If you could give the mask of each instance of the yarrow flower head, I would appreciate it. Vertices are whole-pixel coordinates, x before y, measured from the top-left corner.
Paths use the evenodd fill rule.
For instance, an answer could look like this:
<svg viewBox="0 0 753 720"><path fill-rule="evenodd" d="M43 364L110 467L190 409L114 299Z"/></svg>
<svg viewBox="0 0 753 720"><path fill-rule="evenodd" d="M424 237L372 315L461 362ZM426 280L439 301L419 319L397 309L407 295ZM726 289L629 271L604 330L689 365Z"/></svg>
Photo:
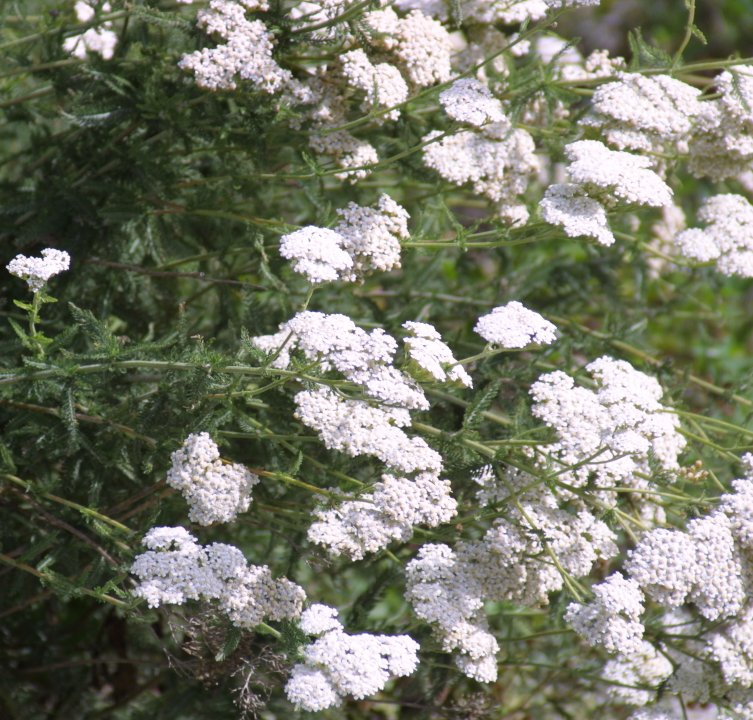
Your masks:
<svg viewBox="0 0 753 720"><path fill-rule="evenodd" d="M647 481L640 476L651 476L651 457L667 470L678 469L678 457L687 442L678 431L680 421L661 404L662 388L656 379L638 371L626 362L603 356L586 366L596 382L596 390L577 386L573 378L561 371L544 374L532 386L530 392L535 401L531 412L557 432L558 441L540 448L546 455L557 459L558 468L573 465L563 476L569 483L578 487L592 481L597 486L627 485L645 488ZM614 497L607 492L602 498L615 502ZM649 497L639 502L649 503Z"/></svg>
<svg viewBox="0 0 753 720"><path fill-rule="evenodd" d="M375 484L372 492L363 494L332 509L320 509L315 512L316 521L310 526L308 533L309 540L326 547L332 555L345 555L354 560L362 559L367 553L377 552L396 540L405 542L412 536L414 526L421 525L433 527L449 521L456 513L457 504L452 496L450 482L439 477L436 471L421 472L413 479L384 473L381 481Z"/></svg>
<svg viewBox="0 0 753 720"><path fill-rule="evenodd" d="M409 238L408 224L409 216L405 209L386 194L381 194L375 207L363 207L351 202L344 208L336 210L341 219L334 229L343 237L342 247L350 256L353 262L353 272L344 274L346 279L352 281L360 279L369 272L378 271L384 272L400 267L400 241Z"/></svg>
<svg viewBox="0 0 753 720"><path fill-rule="evenodd" d="M449 88L440 93L439 100L448 116L457 121L477 127L481 127L490 123L509 123L504 113L501 102L493 96L490 90L479 81L473 78L464 78L454 82Z"/></svg>
<svg viewBox="0 0 753 720"><path fill-rule="evenodd" d="M535 152L535 146L532 136L521 128L512 128L506 123L497 122L475 130L463 130L445 137L439 130L433 130L423 137L422 141L425 145L423 152L423 163L449 182L459 186L470 183L475 192L483 195L497 204L496 215L512 224L524 223L528 217L528 212L517 196L524 192L533 176L539 169L540 164Z"/></svg>
<svg viewBox="0 0 753 720"><path fill-rule="evenodd" d="M618 552L614 535L605 524L583 508L575 514L556 507L556 498L540 494L529 501L524 497L523 511L515 512L510 520L499 518L479 541L459 541L453 550L445 545L425 544L406 568L406 596L419 617L431 623L445 651L456 651L455 662L463 673L481 682L490 682L497 678L496 654L499 645L490 632L482 608L485 600L504 601L525 605L546 604L548 593L562 588L562 575L546 557L542 537L559 560L561 568L575 577L587 575L597 560L611 557Z"/></svg>
<svg viewBox="0 0 753 720"><path fill-rule="evenodd" d="M343 54L340 59L342 66L342 71L349 85L363 92L365 97L360 109L366 112L376 109L393 107L402 104L408 97L409 89L398 68L387 63L372 64L365 52L359 48ZM400 110L396 108L377 117L380 122L399 119Z"/></svg>
<svg viewBox="0 0 753 720"><path fill-rule="evenodd" d="M226 464L222 462L218 448L207 433L190 434L181 448L171 454L172 465L167 474L167 483L181 492L189 503L189 519L203 525L221 522L231 522L238 514L247 511L251 501L251 490L259 481L258 477L239 464Z"/></svg>
<svg viewBox="0 0 753 720"><path fill-rule="evenodd" d="M608 652L630 655L641 650L644 627L640 621L643 610L644 596L636 580L626 579L621 573L617 572L608 577L605 581L591 587L596 599L585 605L574 603L570 604L565 615L565 620L593 647L602 647Z"/></svg>
<svg viewBox="0 0 753 720"><path fill-rule="evenodd" d="M198 86L210 90L232 90L237 88L236 76L249 82L257 91L269 94L276 94L291 102L305 103L313 101L313 96L308 88L293 77L292 72L279 66L273 57L273 37L262 20L248 20L245 16L246 10L268 10L268 3L255 0L210 0L208 8L200 10L197 16L197 24L208 33L226 41L213 49L205 48L183 56L179 63L179 67L194 74Z"/></svg>
<svg viewBox="0 0 753 720"><path fill-rule="evenodd" d="M753 277L753 206L742 195L728 194L720 194L711 197L706 200L698 213L698 218L706 224L706 228L693 228L682 231L674 239L684 256L703 262L714 261L720 273L730 276Z"/></svg>
<svg viewBox="0 0 753 720"><path fill-rule="evenodd" d="M400 240L408 237L408 213L387 195L382 193L375 208L360 206L351 202L344 208L336 210L342 220L332 229L307 226L281 237L280 254L290 260L294 271L303 274L313 283L341 280L354 282L373 270L387 271L400 266Z"/></svg>
<svg viewBox="0 0 753 720"><path fill-rule="evenodd" d="M562 227L568 237L586 236L596 239L599 244L606 246L612 245L615 240L614 236L608 226L605 208L597 201L587 196L581 185L569 183L551 185L546 189L544 198L540 201L539 206L541 217L545 222Z"/></svg>
<svg viewBox="0 0 753 720"><path fill-rule="evenodd" d="M284 368L289 365L292 351L300 350L308 360L319 362L323 370L337 370L349 380L362 386L366 394L390 406L413 409L428 409L429 403L423 391L415 380L390 364L398 347L396 340L379 328L368 333L355 325L351 319L344 315L305 311L279 326L279 333L253 338L253 344L260 349L276 352L277 356L273 363L275 367Z"/></svg>
<svg viewBox="0 0 753 720"><path fill-rule="evenodd" d="M303 648L304 662L295 665L285 688L288 699L298 708L310 711L317 711L341 704L346 696L362 699L379 692L391 678L411 675L418 665L418 644L407 635L393 636L368 634L348 635L337 618L336 609L322 605L313 605L302 614L300 624L303 631L319 638Z"/></svg>
<svg viewBox="0 0 753 720"><path fill-rule="evenodd" d="M582 186L588 196L613 205L619 202L654 207L661 207L671 204L673 192L652 168L651 159L626 152L611 150L601 142L593 140L580 140L566 146L565 150L570 162L566 170L572 182Z"/></svg>
<svg viewBox="0 0 753 720"><path fill-rule="evenodd" d="M452 47L450 35L440 23L417 10L413 10L404 17L399 17L390 6L381 10L372 11L364 16L365 25L374 31L371 41L374 46L391 54L414 86L425 87L448 80L451 76L451 55Z"/></svg>
<svg viewBox="0 0 753 720"><path fill-rule="evenodd" d="M349 254L341 248L344 240L337 232L329 229L312 226L308 226L285 235L281 238L280 253L283 257L292 261L293 270L306 276L310 282L317 284L323 282L336 280L345 272L352 268L352 260Z"/></svg>
<svg viewBox="0 0 753 720"><path fill-rule="evenodd" d="M67 252L55 249L47 248L41 252L42 257L29 257L19 254L5 266L9 273L26 281L31 291L35 293L39 292L50 278L69 269L70 263L70 256Z"/></svg>
<svg viewBox="0 0 753 720"><path fill-rule="evenodd" d="M472 387L473 383L471 378L462 366L457 363L449 347L443 342L439 333L431 324L418 322L407 321L401 326L408 331L409 336L404 339L406 351L411 360L428 373L437 381L453 381L458 382L466 387Z"/></svg>
<svg viewBox="0 0 753 720"><path fill-rule="evenodd" d="M719 98L701 103L702 111L695 119L691 136L688 142L690 155L688 165L691 173L698 177L709 177L716 181L736 176L748 170L753 160L753 114L751 110L753 99L753 68L749 65L737 65L728 68L714 79Z"/></svg>
<svg viewBox="0 0 753 720"><path fill-rule="evenodd" d="M91 27L81 34L66 38L63 43L63 49L75 57L85 60L90 52L100 55L105 60L112 59L119 38L116 33L110 29L111 23L105 21L101 27ZM89 23L96 15L95 8L91 6L95 0L78 0L73 7L77 20L81 23ZM104 2L99 8L104 12L111 12L110 2Z"/></svg>
<svg viewBox="0 0 753 720"><path fill-rule="evenodd" d="M595 90L591 101L593 114L582 121L583 125L600 128L609 143L618 148L648 152L669 151L676 149L687 151L687 138L691 130L693 118L703 112L703 104L698 101L700 90L667 75L646 76L639 73L617 73L618 80L601 85Z"/></svg>
<svg viewBox="0 0 753 720"><path fill-rule="evenodd" d="M274 620L293 619L300 615L305 596L303 589L285 578L274 580L268 567L250 565L239 548L221 543L214 543L204 547L198 544L197 539L183 528L154 527L145 535L143 542L148 550L135 558L130 571L140 579L133 594L145 599L151 608L166 604L183 604L190 600L215 601L221 611L225 613L233 624L240 627L254 627L266 617Z"/></svg>
<svg viewBox="0 0 753 720"><path fill-rule="evenodd" d="M299 392L295 397L297 409L296 416L304 424L318 432L326 447L343 452L351 456L372 455L380 459L386 466L408 474L425 470L438 473L442 466L441 456L421 438L408 436L401 428L410 425L410 415L404 408L375 407L364 401L341 398L327 387L315 390Z"/></svg>
<svg viewBox="0 0 753 720"><path fill-rule="evenodd" d="M553 343L556 339L556 326L537 313L527 308L521 303L517 301L511 301L505 305L493 309L492 312L479 318L474 328L475 332L488 342L493 343L505 348L513 349L522 348L532 344L540 344L547 345Z"/></svg>

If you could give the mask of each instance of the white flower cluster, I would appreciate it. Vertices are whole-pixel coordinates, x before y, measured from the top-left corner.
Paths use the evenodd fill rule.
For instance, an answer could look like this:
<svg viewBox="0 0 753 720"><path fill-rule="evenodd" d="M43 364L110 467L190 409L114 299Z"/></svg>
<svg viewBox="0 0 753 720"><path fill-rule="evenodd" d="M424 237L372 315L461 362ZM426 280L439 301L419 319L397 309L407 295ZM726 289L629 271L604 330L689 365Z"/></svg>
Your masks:
<svg viewBox="0 0 753 720"><path fill-rule="evenodd" d="M406 211L386 194L381 194L375 209L351 203L345 208L337 211L342 220L332 229L307 226L281 237L280 254L290 260L294 271L303 274L313 283L318 283L339 280L354 281L373 270L387 271L400 266L400 240L408 237L407 221L409 217Z"/></svg>
<svg viewBox="0 0 753 720"><path fill-rule="evenodd" d="M746 599L746 589L743 579L743 560L733 532L730 518L722 510L689 523L687 531L657 529L644 536L629 556L625 569L644 589L647 596L666 607L677 607L686 602L692 602L703 616L710 620L735 616L741 611Z"/></svg>
<svg viewBox="0 0 753 720"><path fill-rule="evenodd" d="M367 492L332 509L321 508L315 512L316 519L309 529L309 539L328 548L333 555L343 554L354 560L363 558L367 553L376 552L395 540L408 541L416 524L435 526L450 520L456 512L456 503L452 496L449 482L439 477L442 467L442 457L428 446L422 438L408 436L400 427L410 424L409 413L404 409L374 407L360 400L342 399L326 388L298 393L295 398L297 407L296 416L305 424L318 432L326 447L352 455L373 455L389 467L410 477L387 474Z"/></svg>
<svg viewBox="0 0 753 720"><path fill-rule="evenodd" d="M326 447L353 456L372 455L395 474L388 473L368 491L335 507L316 510L316 519L309 529L309 539L328 548L331 553L357 559L386 547L392 540L408 540L415 525L435 526L448 521L457 512L449 481L440 478L443 458L420 437L411 437L402 429L411 425L410 409L429 409L428 400L415 380L392 365L398 342L378 328L367 333L345 316L306 311L282 324L277 334L253 338L254 346L277 354L271 364L282 368L290 366L292 352L298 351L326 371L334 370L361 387L364 393L380 404L344 397L325 387L301 391L295 396L296 416L302 423L316 431ZM411 337L405 338L407 353L412 354L438 379L467 385L472 382L434 328L426 323L405 323Z"/></svg>
<svg viewBox="0 0 753 720"><path fill-rule="evenodd" d="M748 170L753 158L753 70L750 66L738 65L727 69L715 79L717 94L706 99L699 90L668 75L644 75L637 73L618 72L618 80L601 85L593 92L591 112L580 122L584 127L597 129L608 143L621 150L644 152L651 157L652 167L662 169L666 164L666 157L672 155L687 156L689 170L696 176L720 180L737 176ZM658 192L657 200L664 194Z"/></svg>
<svg viewBox="0 0 753 720"><path fill-rule="evenodd" d="M471 183L475 192L484 195L497 204L497 215L512 223L524 223L528 217L527 209L516 197L524 192L531 178L539 169L539 161L535 154L535 145L529 133L519 128L513 128L501 105L478 80L459 80L439 97L449 117L473 126L473 130L464 130L445 137L437 130L429 132L422 140L426 145L423 151L423 162L447 181L459 186Z"/></svg>
<svg viewBox="0 0 753 720"><path fill-rule="evenodd" d="M652 207L661 207L671 203L672 191L669 187L651 168L651 161L647 158L626 152L609 150L603 143L592 140L582 140L567 145L565 149L570 162L567 168L567 172L572 181L582 186L587 194L611 205L621 202Z"/></svg>
<svg viewBox="0 0 753 720"><path fill-rule="evenodd" d="M614 238L607 224L605 210L618 204L645 205L651 207L665 207L671 205L673 193L671 189L652 168L651 159L627 152L610 150L607 146L597 140L582 140L567 145L565 149L570 162L566 169L570 182L551 185L538 205L542 219L551 224L561 226L569 237L587 236L595 238L601 245L612 245Z"/></svg>
<svg viewBox="0 0 753 720"><path fill-rule="evenodd" d="M412 604L417 616L433 624L446 652L459 651L462 664L461 670L469 676L483 682L491 682L496 678L497 669L495 656L499 648L496 639L488 630L485 618L482 613L483 603L481 588L468 577L467 568L448 545L434 544L424 544L419 550L418 555L406 566L406 597Z"/></svg>
<svg viewBox="0 0 753 720"><path fill-rule="evenodd" d="M684 256L703 262L715 262L717 268L722 274L730 276L753 277L753 206L742 195L728 194L719 194L706 199L698 213L698 218L707 225L704 229L693 228L682 231L675 238L675 242Z"/></svg>
<svg viewBox="0 0 753 720"><path fill-rule="evenodd" d="M473 386L472 379L462 366L458 364L450 348L442 341L440 333L430 324L421 322L407 321L401 326L408 331L408 336L404 340L405 350L409 358L436 380L442 382L457 382L468 388Z"/></svg>
<svg viewBox="0 0 753 720"><path fill-rule="evenodd" d="M377 150L367 141L355 137L347 131L339 130L323 134L313 133L310 138L309 143L312 149L319 153L330 156L343 171L333 174L335 178L353 183L370 175L371 171L369 166L376 165L379 161Z"/></svg>
<svg viewBox="0 0 753 720"><path fill-rule="evenodd" d="M600 244L604 246L611 246L615 240L614 236L609 228L605 209L601 203L588 196L582 186L571 183L551 184L546 190L544 197L539 204L539 209L541 217L545 222L562 227L568 237L592 237Z"/></svg>
<svg viewBox="0 0 753 720"><path fill-rule="evenodd" d="M371 42L377 48L390 54L406 75L410 83L415 87L425 87L448 81L451 76L451 66L450 61L452 49L450 35L440 23L417 10L412 10L404 17L399 17L391 7L367 13L364 17L364 24L373 31Z"/></svg>
<svg viewBox="0 0 753 720"><path fill-rule="evenodd" d="M5 266L9 273L26 281L30 290L35 293L42 289L50 278L69 269L70 263L70 256L67 252L55 249L47 248L42 250L41 257L29 257L19 254Z"/></svg>
<svg viewBox="0 0 753 720"><path fill-rule="evenodd" d="M257 91L277 95L300 102L311 102L313 98L311 91L293 77L291 73L279 66L273 58L273 40L265 24L260 20L248 20L245 16L246 10L268 10L268 3L255 0L210 0L208 8L200 10L197 15L197 24L209 34L216 36L225 41L212 49L205 48L183 56L179 63L180 67L194 74L198 86L211 90L232 90L237 87L236 76L251 83Z"/></svg>
<svg viewBox="0 0 753 720"><path fill-rule="evenodd" d="M409 215L402 206L383 193L379 198L375 208L363 207L351 202L344 208L338 209L337 213L342 219L334 228L343 239L341 245L350 256L353 262L352 273L346 278L352 281L360 278L369 272L376 271L384 272L400 267L400 241L409 238L408 225Z"/></svg>
<svg viewBox="0 0 753 720"><path fill-rule="evenodd" d="M639 653L641 649L644 627L640 620L644 607L644 596L637 582L633 579L626 579L621 573L617 572L608 577L605 581L592 587L595 599L587 604L573 603L569 605L564 619L593 647L602 647L609 653L621 653L628 655Z"/></svg>
<svg viewBox="0 0 753 720"><path fill-rule="evenodd" d="M544 492L529 492L521 495L520 507L512 511L511 519L498 519L480 541L461 541L452 549L446 545L425 544L406 568L406 596L419 617L432 623L445 651L454 651L457 665L464 674L482 682L496 680L498 643L488 629L482 610L485 600L513 602L524 605L546 604L549 593L561 589L564 581L552 557L556 557L558 566L575 578L587 575L596 561L614 556L618 551L613 532L582 506L571 512L558 508L558 498ZM495 493L495 500L501 499L501 493ZM525 475L518 480L526 483ZM510 487L508 497L515 491Z"/></svg>
<svg viewBox="0 0 753 720"><path fill-rule="evenodd" d="M734 492L722 496L718 508L706 516L692 520L685 531L661 528L645 533L630 554L624 568L630 579L617 572L593 588L597 599L585 606L571 606L565 618L591 643L617 653L617 657L607 664L604 677L621 683L654 686L670 677L670 687L691 701L706 702L710 696L728 695L731 704L750 698L753 687L753 602L749 599L753 566L753 455L744 457L746 476L733 483ZM679 624L687 626L686 634L682 634L670 614L664 621L675 639L670 650L661 654L649 643L640 640L643 650L638 648L642 594L669 610L692 603L701 617L713 623L707 626L693 621ZM650 689L615 688L610 691L622 701L642 706L656 698ZM606 601L602 588L607 585L622 590ZM673 671L668 652L676 666Z"/></svg>
<svg viewBox="0 0 753 720"><path fill-rule="evenodd" d="M493 25L499 23L509 25L542 19L552 8L580 5L598 5L600 0L458 0L454 5L462 18L472 23ZM445 20L450 16L450 10L453 6L452 0L398 0L396 4L402 9L417 8L426 13Z"/></svg>
<svg viewBox="0 0 753 720"><path fill-rule="evenodd" d="M304 424L317 431L326 447L343 452L351 456L372 455L382 461L386 466L407 474L424 471L439 472L442 466L440 455L421 438L409 436L400 428L410 426L410 415L404 408L376 407L362 400L343 399L327 387L314 390L301 391L295 397L297 418Z"/></svg>
<svg viewBox="0 0 753 720"><path fill-rule="evenodd" d="M356 49L341 55L342 71L349 86L364 92L365 98L361 105L361 110L367 113L374 109L385 108L393 108L407 100L409 92L408 86L397 67L388 63L372 64L365 52L361 49ZM380 116L380 122L398 119L400 114L399 109L394 109Z"/></svg>
<svg viewBox="0 0 753 720"><path fill-rule="evenodd" d="M637 73L618 73L618 81L606 83L596 88L591 100L591 114L581 121L584 126L597 128L610 144L622 150L644 151L648 153L673 152L688 153L687 140L693 126L693 120L703 112L703 103L699 102L700 90L667 75L644 75Z"/></svg>
<svg viewBox="0 0 753 720"><path fill-rule="evenodd" d="M719 180L736 176L749 169L753 158L753 71L753 67L739 65L727 69L718 76L715 81L718 98L703 102L703 113L697 117L689 143L689 169L694 175Z"/></svg>
<svg viewBox="0 0 753 720"><path fill-rule="evenodd" d="M312 226L307 226L282 236L280 243L280 254L291 262L292 267L295 272L305 275L309 281L315 284L335 281L351 270L353 263L351 257L342 247L342 237L334 230Z"/></svg>
<svg viewBox="0 0 753 720"><path fill-rule="evenodd" d="M577 386L572 377L558 370L540 377L530 390L534 403L531 413L557 432L557 442L536 449L546 455L537 462L546 462L546 456L554 460L553 470L561 480L576 487L582 487L591 482L597 487L606 488L618 486L648 489L648 481L641 478L651 475L651 456L664 470L678 469L678 456L687 442L678 431L679 419L660 403L663 391L656 379L636 370L627 362L604 356L585 366L597 385L595 390ZM603 502L617 502L614 493L608 491L598 494ZM635 502L644 505L651 501L647 498L635 498Z"/></svg>
<svg viewBox="0 0 753 720"><path fill-rule="evenodd" d="M154 527L145 535L143 543L149 549L135 558L131 571L140 581L134 591L135 596L145 599L151 608L166 604L183 604L190 600L215 601L222 612L226 613L233 624L240 627L253 627L266 618L274 620L293 619L300 615L305 596L303 589L285 578L274 580L267 566L249 565L242 552L234 546L218 543L202 547L193 536L182 527Z"/></svg>
<svg viewBox="0 0 753 720"><path fill-rule="evenodd" d="M507 124L507 119L500 101L494 97L489 89L475 78L464 78L456 81L439 95L440 102L448 116L454 120L479 128L491 123Z"/></svg>
<svg viewBox="0 0 753 720"><path fill-rule="evenodd" d="M100 27L91 27L81 34L66 38L63 43L63 49L70 54L83 60L87 58L88 53L94 53L100 55L103 59L108 60L112 58L119 38L116 33L110 29L112 23L105 20ZM96 9L91 5L95 4L95 0L78 0L73 7L78 22L85 23L92 21L96 14ZM101 11L106 13L111 12L110 2L104 2L100 7Z"/></svg>
<svg viewBox="0 0 753 720"><path fill-rule="evenodd" d="M393 636L366 634L349 635L345 632L333 608L316 604L304 611L300 620L301 630L318 638L303 648L303 662L294 666L285 688L286 696L297 708L315 712L341 704L347 695L361 700L378 692L393 678L412 675L418 664L418 644L408 635Z"/></svg>
<svg viewBox="0 0 753 720"><path fill-rule="evenodd" d="M250 505L252 488L259 482L259 478L240 464L226 464L221 460L218 447L207 433L190 434L181 447L170 455L172 463L166 478L167 484L181 492L189 504L189 517L192 521L205 525L221 522L230 522L239 514L246 511Z"/></svg>
<svg viewBox="0 0 753 720"><path fill-rule="evenodd" d="M308 539L327 548L332 555L344 555L353 560L360 560L367 554L379 551L394 541L406 542L411 538L414 526L421 525L433 527L449 521L456 513L457 503L452 497L450 483L438 477L437 472L418 472L413 479L387 474L382 475L382 480L374 485L370 492L344 502L336 508L315 510L315 522L309 527Z"/></svg>
<svg viewBox="0 0 753 720"><path fill-rule="evenodd" d="M577 48L565 39L553 34L541 34L536 37L532 44L532 49L542 62L550 66L553 73L557 78L566 81L579 81L604 77L611 77L625 68L625 60L621 57L610 58L608 50L594 50L587 58L583 57Z"/></svg>
<svg viewBox="0 0 753 720"><path fill-rule="evenodd" d="M335 370L352 382L362 386L366 394L388 405L402 408L426 410L430 405L419 385L409 376L394 367L392 363L397 347L395 339L379 328L367 332L356 326L351 319L344 315L305 311L298 314L288 321L280 325L277 334L253 338L253 344L260 349L279 353L273 363L273 367L286 368L290 362L290 353L298 349L306 359L317 362L324 371Z"/></svg>
<svg viewBox="0 0 753 720"><path fill-rule="evenodd" d="M372 166L379 162L377 151L368 141L356 137L346 130L336 129L348 121L348 99L326 75L331 72L344 77L347 85L364 94L361 111L375 113L373 120L378 124L399 118L400 110L396 106L407 100L410 87L423 87L448 80L450 76L451 39L449 34L441 24L416 9L401 18L390 7L365 13L361 27L367 31L356 38L348 34L349 48L337 61L333 68L319 67L306 85L312 96L306 114L315 127L308 142L314 151L331 157L342 172L335 173L335 178L355 182L368 176ZM337 3L320 3L322 19L333 16L331 9ZM371 60L373 52L386 61L374 64ZM363 48L354 47L358 41L366 42Z"/></svg>
<svg viewBox="0 0 753 720"><path fill-rule="evenodd" d="M490 313L479 318L474 328L475 332L488 342L510 349L523 348L532 344L548 345L556 340L556 326L537 313L527 308L518 301L511 301L505 305L494 308Z"/></svg>
<svg viewBox="0 0 753 720"><path fill-rule="evenodd" d="M619 654L607 662L602 673L603 679L608 682L607 693L620 703L637 706L645 705L656 698L656 689L671 676L673 669L672 662L664 653L660 652L649 642L643 641L640 650L629 655Z"/></svg>

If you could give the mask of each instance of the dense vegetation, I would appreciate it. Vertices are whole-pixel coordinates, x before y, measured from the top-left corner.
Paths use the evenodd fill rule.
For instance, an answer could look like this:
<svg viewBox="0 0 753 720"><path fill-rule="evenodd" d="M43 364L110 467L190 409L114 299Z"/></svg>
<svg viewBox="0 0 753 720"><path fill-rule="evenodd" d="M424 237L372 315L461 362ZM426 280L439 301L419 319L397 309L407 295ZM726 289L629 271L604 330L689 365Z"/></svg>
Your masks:
<svg viewBox="0 0 753 720"><path fill-rule="evenodd" d="M651 26L640 3L539 0L344 0L52 2L0 2L0 260L5 268L0 299L0 716L14 719L307 717L346 718L753 718L753 503L751 363L753 92L749 3L656 2ZM309 650L335 634L360 665L384 662L383 678L354 680ZM11 261L53 248L70 254L70 268L28 265ZM294 667L317 668L320 695L289 680ZM478 320L517 301L536 313L495 322ZM233 565L192 588L180 584L214 563ZM347 639L313 611L320 604L336 608ZM196 540L150 537L152 528L185 528ZM211 503L231 486L241 496L231 510ZM211 542L239 548L248 566L224 546L212 561ZM389 656L383 635L409 638ZM450 608L433 618L436 597Z"/></svg>

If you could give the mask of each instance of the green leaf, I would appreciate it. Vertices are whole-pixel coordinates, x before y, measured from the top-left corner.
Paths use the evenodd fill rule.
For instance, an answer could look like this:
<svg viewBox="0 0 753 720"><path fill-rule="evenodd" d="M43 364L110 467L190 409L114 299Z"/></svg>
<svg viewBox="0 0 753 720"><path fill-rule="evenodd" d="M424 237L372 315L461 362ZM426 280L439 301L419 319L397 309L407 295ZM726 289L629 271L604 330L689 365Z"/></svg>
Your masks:
<svg viewBox="0 0 753 720"><path fill-rule="evenodd" d="M231 626L227 637L222 647L215 656L214 661L221 662L228 658L239 646L243 633L241 629L234 626Z"/></svg>
<svg viewBox="0 0 753 720"><path fill-rule="evenodd" d="M671 66L673 61L671 56L661 48L650 44L643 38L641 28L637 28L628 34L628 41L632 56L630 62L630 68L633 70L648 67L662 68Z"/></svg>
<svg viewBox="0 0 753 720"><path fill-rule="evenodd" d="M30 345L30 340L25 330L21 327L19 323L12 318L7 318L12 328L23 344L27 349Z"/></svg>
<svg viewBox="0 0 753 720"><path fill-rule="evenodd" d="M68 387L65 392L62 401L60 409L60 416L65 426L68 437L68 448L71 452L78 448L79 444L79 436L78 421L76 417L75 400L72 388Z"/></svg>
<svg viewBox="0 0 753 720"><path fill-rule="evenodd" d="M137 6L132 11L134 16L146 23L159 27L166 28L172 30L178 30L184 33L190 33L192 29L192 24L172 13L167 13L154 8L148 8Z"/></svg>
<svg viewBox="0 0 753 720"><path fill-rule="evenodd" d="M98 320L91 311L79 308L74 304L69 302L68 305L73 318L96 349L109 357L113 357L118 355L121 347L117 340L104 323Z"/></svg>
<svg viewBox="0 0 753 720"><path fill-rule="evenodd" d="M492 403L498 395L501 388L502 383L501 379L495 379L488 386L478 393L472 403L466 410L463 420L463 428L466 430L475 430L481 423L483 419L483 413L488 410Z"/></svg>
<svg viewBox="0 0 753 720"><path fill-rule="evenodd" d="M303 461L303 453L299 450L292 463L287 471L288 475L295 477L300 469Z"/></svg>
<svg viewBox="0 0 753 720"><path fill-rule="evenodd" d="M690 30L693 36L697 38L702 44L707 45L708 41L706 37L699 27L694 24L690 25Z"/></svg>
<svg viewBox="0 0 753 720"><path fill-rule="evenodd" d="M49 346L53 341L53 339L47 336L42 332L37 332L31 337L31 341L32 340L40 346Z"/></svg>
<svg viewBox="0 0 753 720"><path fill-rule="evenodd" d="M16 299L14 299L13 304L23 310L28 312L33 310L33 305Z"/></svg>

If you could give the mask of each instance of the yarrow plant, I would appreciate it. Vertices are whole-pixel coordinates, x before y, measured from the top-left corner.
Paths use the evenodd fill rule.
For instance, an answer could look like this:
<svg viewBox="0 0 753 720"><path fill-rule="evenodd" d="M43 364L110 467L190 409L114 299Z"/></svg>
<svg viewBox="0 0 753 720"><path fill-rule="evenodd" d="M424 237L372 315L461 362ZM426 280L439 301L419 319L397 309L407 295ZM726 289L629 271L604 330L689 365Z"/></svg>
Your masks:
<svg viewBox="0 0 753 720"><path fill-rule="evenodd" d="M128 3L41 0L4 9L0 36L3 136L0 188L5 277L0 327L0 560L2 565L0 717L189 720L204 718L453 718L669 720L753 720L753 478L748 301L753 270L753 78L745 16L733 48L696 26L696 15L718 31L712 10L689 1L638 31L624 26L622 2L600 8L598 0L146 0Z"/></svg>
<svg viewBox="0 0 753 720"><path fill-rule="evenodd" d="M70 269L70 255L65 251L49 248L41 251L41 257L27 257L21 254L12 259L6 266L7 271L11 274L26 281L29 288L35 294L39 292L52 277Z"/></svg>

